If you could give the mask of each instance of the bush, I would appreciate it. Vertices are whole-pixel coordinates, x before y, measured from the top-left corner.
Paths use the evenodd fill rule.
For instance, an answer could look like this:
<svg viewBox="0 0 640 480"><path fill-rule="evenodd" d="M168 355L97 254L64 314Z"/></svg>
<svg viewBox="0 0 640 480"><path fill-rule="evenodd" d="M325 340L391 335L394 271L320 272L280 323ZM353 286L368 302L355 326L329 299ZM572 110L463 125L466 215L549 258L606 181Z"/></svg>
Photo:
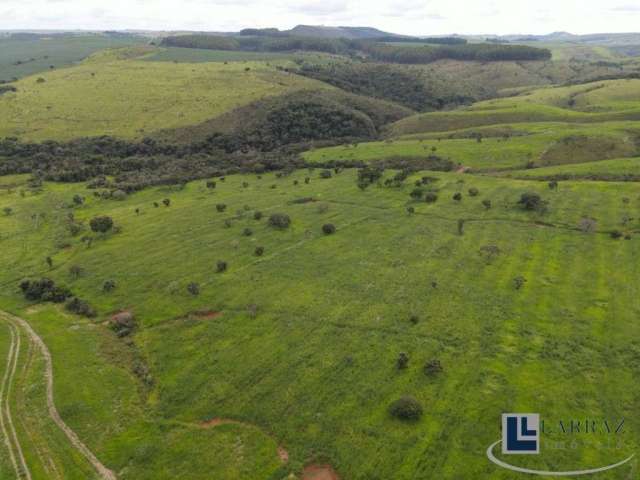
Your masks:
<svg viewBox="0 0 640 480"><path fill-rule="evenodd" d="M432 192L427 192L425 195L425 202L428 203L434 203L436 202L438 197L436 193Z"/></svg>
<svg viewBox="0 0 640 480"><path fill-rule="evenodd" d="M473 187L468 190L468 192L469 196L474 197L478 195L479 194L479 190L477 188Z"/></svg>
<svg viewBox="0 0 640 480"><path fill-rule="evenodd" d="M27 300L60 303L64 302L67 298L71 296L71 292L65 288L56 286L52 280L43 277L42 279L33 281L26 280L20 283L20 288Z"/></svg>
<svg viewBox="0 0 640 480"><path fill-rule="evenodd" d="M401 352L398 357L397 362L396 360L397 368L400 369L406 369L408 366L409 361L409 357L406 353L402 352Z"/></svg>
<svg viewBox="0 0 640 480"><path fill-rule="evenodd" d="M105 233L112 229L114 224L112 218L108 216L100 216L90 219L90 227L93 232L100 233Z"/></svg>
<svg viewBox="0 0 640 480"><path fill-rule="evenodd" d="M327 179L332 177L332 174L330 170L322 170L320 173L320 178Z"/></svg>
<svg viewBox="0 0 640 480"><path fill-rule="evenodd" d="M415 325L419 322L419 318L418 316L414 314L415 315L411 315L409 319L412 324Z"/></svg>
<svg viewBox="0 0 640 480"><path fill-rule="evenodd" d="M259 246L257 247L256 247L254 252L256 256L261 256L263 255L265 250L264 247L260 246Z"/></svg>
<svg viewBox="0 0 640 480"><path fill-rule="evenodd" d="M227 262L221 260L217 262L216 267L216 272L219 273L225 272L227 270L228 266Z"/></svg>
<svg viewBox="0 0 640 480"><path fill-rule="evenodd" d="M427 362L426 363L424 367L424 371L425 375L430 376L434 375L443 371L443 368L440 361L436 359L434 359Z"/></svg>
<svg viewBox="0 0 640 480"><path fill-rule="evenodd" d="M65 305L65 309L70 312L90 318L97 316L96 315L96 311L90 306L88 302L77 297L72 297Z"/></svg>
<svg viewBox="0 0 640 480"><path fill-rule="evenodd" d="M618 230L614 230L610 232L610 234L611 238L616 239L618 239L624 236L623 232L622 232Z"/></svg>
<svg viewBox="0 0 640 480"><path fill-rule="evenodd" d="M162 203L167 207L169 207L171 203L171 200L168 198L166 198L162 200Z"/></svg>
<svg viewBox="0 0 640 480"><path fill-rule="evenodd" d="M323 234L324 233L328 235L332 234L336 232L336 227L332 224L324 224L322 227Z"/></svg>
<svg viewBox="0 0 640 480"><path fill-rule="evenodd" d="M406 208L407 212L407 213L412 214L416 213L415 212L415 208L412 206L410 206Z"/></svg>
<svg viewBox="0 0 640 480"><path fill-rule="evenodd" d="M514 286L516 290L520 290L524 285L526 282L527 281L525 277L521 276L518 276L514 278L513 283L514 281Z"/></svg>
<svg viewBox="0 0 640 480"><path fill-rule="evenodd" d="M187 290L191 295L195 296L199 295L200 291L200 289L199 284L195 283L196 282L192 282L187 285Z"/></svg>
<svg viewBox="0 0 640 480"><path fill-rule="evenodd" d="M409 420L414 421L419 419L423 413L423 409L420 403L412 396L404 396L391 404L389 408L389 413L394 417L404 420Z"/></svg>
<svg viewBox="0 0 640 480"><path fill-rule="evenodd" d="M517 203L522 206L525 210L532 211L541 211L545 209L546 203L537 193L526 192L522 194L520 199Z"/></svg>
<svg viewBox="0 0 640 480"><path fill-rule="evenodd" d="M256 211L253 216L254 219L257 220L261 220L263 216L263 213L259 211Z"/></svg>
<svg viewBox="0 0 640 480"><path fill-rule="evenodd" d="M225 211L227 207L226 204L217 204L216 206L216 210L219 212L223 212Z"/></svg>
<svg viewBox="0 0 640 480"><path fill-rule="evenodd" d="M108 293L116 289L116 285L115 281L111 280L106 280L108 281L105 281L102 288L105 293Z"/></svg>
<svg viewBox="0 0 640 480"><path fill-rule="evenodd" d="M209 189L215 189L216 186L216 182L214 181L207 181L206 183L206 187Z"/></svg>
<svg viewBox="0 0 640 480"><path fill-rule="evenodd" d="M112 316L109 322L110 328L116 333L118 337L123 337L129 334L134 330L135 326L135 318L132 312L128 311L122 311Z"/></svg>
<svg viewBox="0 0 640 480"><path fill-rule="evenodd" d="M487 199L486 199L482 201L482 204L485 208L487 210L491 209L492 205L492 204L491 200Z"/></svg>
<svg viewBox="0 0 640 480"><path fill-rule="evenodd" d="M289 227L291 223L290 217L286 214L279 213L275 213L270 216L268 221L269 225L275 228L281 229L285 229Z"/></svg>
<svg viewBox="0 0 640 480"><path fill-rule="evenodd" d="M457 201L461 201L462 199L462 194L459 192L458 192L453 195L453 200Z"/></svg>
<svg viewBox="0 0 640 480"><path fill-rule="evenodd" d="M249 228L248 227L243 230L243 236L249 236L253 235L253 231Z"/></svg>
<svg viewBox="0 0 640 480"><path fill-rule="evenodd" d="M424 192L423 188L419 187L415 187L410 193L410 197L415 200L420 200L422 197Z"/></svg>
<svg viewBox="0 0 640 480"><path fill-rule="evenodd" d="M78 206L83 204L84 202L84 198L78 194L77 194L73 196L73 203Z"/></svg>

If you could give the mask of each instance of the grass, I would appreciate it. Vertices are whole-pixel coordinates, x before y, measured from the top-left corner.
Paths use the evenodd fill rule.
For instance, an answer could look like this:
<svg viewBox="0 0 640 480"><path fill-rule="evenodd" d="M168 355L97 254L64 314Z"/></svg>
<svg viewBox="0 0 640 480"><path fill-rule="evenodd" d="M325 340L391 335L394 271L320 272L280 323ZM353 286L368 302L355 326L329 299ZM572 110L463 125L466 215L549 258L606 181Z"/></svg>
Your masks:
<svg viewBox="0 0 640 480"><path fill-rule="evenodd" d="M630 124L623 121L589 125L560 123L538 123L494 126L439 133L406 135L397 139L323 148L305 152L304 157L311 162L324 162L332 160L352 160L371 161L397 157L418 158L432 154L447 158L459 165L478 171L493 171L524 168L528 163L538 166L565 164L635 155L638 150L636 143L637 134L630 130ZM480 144L473 136L482 133L483 139Z"/></svg>
<svg viewBox="0 0 640 480"><path fill-rule="evenodd" d="M9 81L49 70L52 65L56 68L66 67L78 62L92 54L100 50L138 44L144 42L144 38L135 36L124 36L112 37L104 35L90 34L58 34L53 36L28 39L0 38L0 80Z"/></svg>
<svg viewBox="0 0 640 480"><path fill-rule="evenodd" d="M625 158L592 162L587 162L571 165L566 165L546 167L529 170L520 170L508 172L507 176L515 178L532 179L538 178L543 179L554 177L564 177L572 179L602 179L621 180L625 178L631 178L636 179L640 174L640 158Z"/></svg>
<svg viewBox="0 0 640 480"><path fill-rule="evenodd" d="M168 47L164 47L145 57L145 60L152 61L165 61L190 63L211 62L257 61L288 60L293 59L293 55L286 53L249 52L239 51L230 51Z"/></svg>
<svg viewBox="0 0 640 480"><path fill-rule="evenodd" d="M640 254L637 219L622 227L623 216L638 217L640 202L636 186L627 183L563 182L555 193L539 182L434 172L439 199L434 205L409 200L416 174L401 188L372 187L360 192L353 170L324 181L304 170L283 178L232 175L210 192L200 180L181 189L157 188L141 191L120 202L93 198L82 184L46 184L41 193L0 190L0 207L13 206L14 216L0 216L1 239L0 306L24 314L26 306L17 291L18 278L47 274L96 306L100 316L93 324L48 308L27 315L52 350L63 414L122 480L145 478L284 478L311 461L329 461L344 478L481 478L506 479L511 477L487 463L483 450L499 437L499 415L506 411L538 411L547 417L626 417L629 425L621 455L638 447L637 400L632 389L640 307L635 258ZM536 468L610 464L612 453L588 446L579 449L545 450L544 456L524 459L521 464ZM66 232L64 221L70 211L82 223L99 214L110 214L123 231L96 239L90 249ZM121 307L134 310L140 324L130 347L99 323ZM411 425L391 419L386 412L389 403L405 393L417 397L425 406L425 417ZM521 192L537 191L550 203L547 214L528 213L515 206ZM289 213L293 221L291 228L280 232L253 218L253 211ZM155 381L150 389L132 374L132 354L146 363ZM216 416L245 422L203 430L196 425ZM425 377L421 366L435 357L444 364L443 374ZM577 228L584 215L597 219L597 232L586 235ZM479 253L483 245L497 245L502 252L491 262ZM399 351L410 355L409 369L400 372L394 367ZM274 450L280 444L290 452L290 463L281 465ZM607 233L616 228L631 234L631 240L613 240ZM220 312L219 317L207 319L188 313L204 309ZM75 192L88 196L85 206L68 206ZM116 280L117 289L108 295L101 290L105 279ZM228 272L215 274L215 264L220 258L229 262ZM188 282L199 282L201 293L193 297L185 289ZM70 265L80 265L86 272L76 280L69 274ZM331 222L338 228L334 235L322 235L321 225ZM628 478L629 469L619 469L602 478ZM517 291L512 279L521 274L528 282ZM152 203L170 197L172 206L154 208ZM262 258L252 254L257 244L266 247ZM290 203L301 197L313 197L314 203ZM228 204L226 213L215 212L218 202ZM457 233L458 219L464 219L464 236ZM481 192L474 198L465 193L473 186ZM481 206L483 198L493 201L490 211ZM464 193L461 203L451 199L456 191ZM53 257L54 267L49 271L43 259ZM37 224L32 213L47 213ZM248 226L254 235L241 235Z"/></svg>
<svg viewBox="0 0 640 480"><path fill-rule="evenodd" d="M149 53L149 48L135 50L127 49L97 54L80 65L40 74L45 83L38 83L36 77L28 77L15 83L18 92L5 94L0 97L0 136L16 136L29 140L66 140L82 136L111 135L127 138L140 138L157 130L174 128L197 124L254 100L306 88L325 88L324 84L277 70L263 62L197 63L144 62L139 55Z"/></svg>
<svg viewBox="0 0 640 480"><path fill-rule="evenodd" d="M397 136L418 133L453 130L499 124L509 124L539 122L573 122L580 123L634 120L640 119L640 105L637 100L640 89L640 80L611 80L569 87L554 87L533 89L514 97L495 99L476 103L470 107L452 111L419 114L398 121L389 128L389 136Z"/></svg>

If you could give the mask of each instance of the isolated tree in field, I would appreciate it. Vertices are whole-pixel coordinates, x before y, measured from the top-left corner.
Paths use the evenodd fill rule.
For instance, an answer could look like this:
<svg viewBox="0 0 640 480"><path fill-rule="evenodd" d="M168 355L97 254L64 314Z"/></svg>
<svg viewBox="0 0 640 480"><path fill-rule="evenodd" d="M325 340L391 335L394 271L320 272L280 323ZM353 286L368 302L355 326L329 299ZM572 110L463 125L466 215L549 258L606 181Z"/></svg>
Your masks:
<svg viewBox="0 0 640 480"><path fill-rule="evenodd" d="M227 270L228 266L227 262L222 260L219 260L216 265L216 272L219 273L225 272Z"/></svg>
<svg viewBox="0 0 640 480"><path fill-rule="evenodd" d="M171 203L171 200L168 198L166 198L162 200L162 203L166 206L164 207L169 207Z"/></svg>
<svg viewBox="0 0 640 480"><path fill-rule="evenodd" d="M260 246L259 246L255 248L254 254L257 256L261 256L263 255L265 250L264 247Z"/></svg>
<svg viewBox="0 0 640 480"><path fill-rule="evenodd" d="M45 260L49 268L52 268L53 266L53 259L49 256L47 256Z"/></svg>
<svg viewBox="0 0 640 480"><path fill-rule="evenodd" d="M275 228L281 229L285 229L289 227L291 223L291 219L287 214L279 213L274 213L269 217L268 224Z"/></svg>
<svg viewBox="0 0 640 480"><path fill-rule="evenodd" d="M492 204L491 200L487 199L484 199L482 202L482 204L486 210L490 210L492 206Z"/></svg>
<svg viewBox="0 0 640 480"><path fill-rule="evenodd" d="M516 290L520 290L525 284L527 280L526 279L526 278L522 276L518 276L514 278L513 283L514 281L514 286Z"/></svg>
<svg viewBox="0 0 640 480"><path fill-rule="evenodd" d="M103 285L102 291L103 290L105 293L109 293L116 289L116 285L115 281L111 280L106 280Z"/></svg>
<svg viewBox="0 0 640 480"><path fill-rule="evenodd" d="M216 204L216 210L219 212L223 212L225 211L227 207L226 204Z"/></svg>
<svg viewBox="0 0 640 480"><path fill-rule="evenodd" d="M187 285L187 290L191 295L195 296L199 295L200 291L200 288L198 283L192 282Z"/></svg>
<svg viewBox="0 0 640 480"><path fill-rule="evenodd" d="M471 187L468 191L469 196L474 197L478 195L479 194L479 190L477 188L473 187Z"/></svg>
<svg viewBox="0 0 640 480"><path fill-rule="evenodd" d="M392 416L402 420L415 421L421 417L423 413L423 407L413 396L404 396L391 404L389 408L389 412Z"/></svg>
<svg viewBox="0 0 640 480"><path fill-rule="evenodd" d="M461 201L462 199L462 194L459 192L458 192L453 195L453 200L457 201Z"/></svg>
<svg viewBox="0 0 640 480"><path fill-rule="evenodd" d="M558 189L558 182L554 180L553 180L548 183L549 190L557 191Z"/></svg>
<svg viewBox="0 0 640 480"><path fill-rule="evenodd" d="M332 234L336 232L336 228L334 224L328 223L329 224L325 224L322 226L322 230L324 234L328 235Z"/></svg>
<svg viewBox="0 0 640 480"><path fill-rule="evenodd" d="M426 362L425 366L424 367L424 371L425 375L430 376L436 375L437 374L443 371L443 368L440 361L437 359L433 359L431 360Z"/></svg>
<svg viewBox="0 0 640 480"><path fill-rule="evenodd" d="M73 196L73 203L77 206L79 206L83 204L84 203L84 199L81 195L77 194Z"/></svg>
<svg viewBox="0 0 640 480"><path fill-rule="evenodd" d="M436 193L434 192L427 192L425 195L425 202L428 203L434 203L437 201L438 197Z"/></svg>
<svg viewBox="0 0 640 480"><path fill-rule="evenodd" d="M90 227L93 232L100 233L105 233L112 229L114 224L112 218L108 216L100 216L90 219Z"/></svg>
<svg viewBox="0 0 640 480"><path fill-rule="evenodd" d="M401 352L398 357L396 363L398 369L403 370L401 369L406 369L408 366L409 361L409 357L406 353L402 352Z"/></svg>
<svg viewBox="0 0 640 480"><path fill-rule="evenodd" d="M206 183L206 187L209 189L215 189L216 186L216 182L214 181L207 181Z"/></svg>
<svg viewBox="0 0 640 480"><path fill-rule="evenodd" d="M522 194L520 199L517 203L526 210L531 211L544 211L546 207L546 203L538 193L527 192Z"/></svg>

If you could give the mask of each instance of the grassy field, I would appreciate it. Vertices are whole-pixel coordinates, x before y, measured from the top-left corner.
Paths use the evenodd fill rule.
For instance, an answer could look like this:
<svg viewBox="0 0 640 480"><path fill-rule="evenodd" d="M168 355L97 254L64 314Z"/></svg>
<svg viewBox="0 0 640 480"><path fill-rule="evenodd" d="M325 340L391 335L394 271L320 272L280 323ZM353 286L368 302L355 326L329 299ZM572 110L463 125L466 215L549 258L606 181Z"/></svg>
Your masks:
<svg viewBox="0 0 640 480"><path fill-rule="evenodd" d="M407 135L397 139L323 148L305 152L304 157L311 162L323 162L331 160L355 160L370 161L391 158L418 158L434 154L449 159L459 166L479 171L491 171L523 168L528 164L536 167L560 164L580 163L591 160L611 159L626 156L632 156L638 153L637 139L640 132L634 132L626 122L612 122L601 124L534 123L530 124L498 125L493 127L475 128L451 132ZM478 134L484 135L481 143L473 136Z"/></svg>
<svg viewBox="0 0 640 480"><path fill-rule="evenodd" d="M286 53L251 52L185 48L163 47L145 57L145 60L152 61L165 61L190 63L211 62L248 61L290 60L294 56Z"/></svg>
<svg viewBox="0 0 640 480"><path fill-rule="evenodd" d="M126 49L97 54L81 64L70 68L51 71L23 79L14 84L19 91L0 96L0 136L16 136L30 140L58 139L65 140L82 136L113 135L128 138L140 138L157 130L175 128L200 123L232 109L263 97L308 88L328 88L325 84L277 70L264 62L192 63L151 62L141 60L139 55L148 53L149 49L134 50Z"/></svg>
<svg viewBox="0 0 640 480"><path fill-rule="evenodd" d="M125 36L87 35L60 34L47 37L28 39L0 38L0 80L9 81L15 78L20 78L48 70L53 66L57 68L65 67L78 62L95 52L108 48L124 47L145 42L145 38L134 36Z"/></svg>
<svg viewBox="0 0 640 480"><path fill-rule="evenodd" d="M459 110L419 114L397 122L389 128L389 136L395 136L426 132L455 130L496 124L542 122L576 122L580 123L633 120L640 120L640 105L637 100L640 89L640 80L610 80L569 87L555 87L532 89L515 97L487 100Z"/></svg>
<svg viewBox="0 0 640 480"><path fill-rule="evenodd" d="M621 457L638 447L637 397L632 389L640 328L635 320L640 311L637 258L640 249L637 220L640 200L636 185L627 183L561 182L559 191L550 191L544 183L448 173L432 173L439 198L434 205L410 200L414 175L403 188L371 187L363 192L356 187L355 171L345 171L327 181L304 169L286 177L229 176L212 191L201 180L180 188L151 188L119 201L96 199L80 184L46 184L39 194L19 185L24 177L4 179L0 207L12 206L14 214L0 217L0 306L26 317L50 347L54 360L57 399L64 418L121 479L216 478L281 480L309 463L331 463L344 479L513 478L486 461L484 450L499 437L499 415L505 411L539 411L548 416L627 417L623 448L614 452ZM48 275L95 305L100 316L92 323L50 307L31 308L20 299L17 284L22 277ZM547 468L610 462L612 453L587 445L580 449L546 450L544 456L522 460L528 467ZM71 211L80 223L100 214L112 215L121 232L95 238L90 248L67 232L64 220ZM416 396L426 409L419 422L406 423L388 417L387 406L404 393ZM134 311L140 324L131 341L119 339L100 322L122 308ZM525 212L515 204L524 191L537 191L549 202L546 214ZM289 213L291 228L280 232L253 218L254 211ZM443 373L425 376L421 367L431 359L442 361ZM595 233L585 234L577 227L585 215L597 220ZM409 369L397 371L395 363L400 351L410 355ZM205 429L202 423L215 417L239 421ZM601 478L624 479L634 471L622 468ZM481 247L494 244L500 252L493 259L483 256ZM134 373L142 363L153 380L146 384ZM75 193L88 197L83 207L69 206ZM335 235L324 235L320 227L329 221L337 226ZM103 293L102 284L110 278L118 285L112 293ZM289 462L282 462L275 451L278 444L289 452ZM613 240L609 231L622 229L631 239ZM217 260L228 261L228 271L215 274ZM186 292L188 282L200 284L199 296ZM84 272L77 279L69 270L75 264ZM152 205L164 198L171 198L170 207ZM526 278L523 288L515 289L514 278ZM0 349L6 348L6 332L0 331ZM253 254L258 244L266 249L262 258ZM224 213L215 212L219 202L228 205ZM48 269L44 257L52 256L54 268ZM480 203L487 198L493 203L489 211ZM464 195L460 202L451 199L457 191ZM304 203L292 202L305 196L314 200ZM40 460L30 457L34 472ZM477 197L465 193L474 186ZM457 221L464 220L462 236Z"/></svg>
<svg viewBox="0 0 640 480"><path fill-rule="evenodd" d="M640 160L637 156L636 158L625 158L592 162L587 162L571 165L566 165L546 167L527 170L519 170L507 172L506 176L517 178L529 179L556 177L564 176L568 178L577 179L621 179L625 177L634 179L640 177Z"/></svg>

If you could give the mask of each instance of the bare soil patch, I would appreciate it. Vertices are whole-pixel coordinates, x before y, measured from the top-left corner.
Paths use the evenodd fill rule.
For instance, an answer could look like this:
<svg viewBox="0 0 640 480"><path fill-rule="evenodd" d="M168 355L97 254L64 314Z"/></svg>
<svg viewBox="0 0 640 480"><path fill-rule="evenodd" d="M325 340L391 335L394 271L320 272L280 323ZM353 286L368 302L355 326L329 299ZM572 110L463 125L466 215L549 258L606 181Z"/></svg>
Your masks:
<svg viewBox="0 0 640 480"><path fill-rule="evenodd" d="M339 480L339 477L333 468L329 465L311 465L304 467L302 480Z"/></svg>
<svg viewBox="0 0 640 480"><path fill-rule="evenodd" d="M211 310L199 310L197 311L191 312L190 311L189 316L195 317L201 319L214 319L220 317L222 314L222 312Z"/></svg>

